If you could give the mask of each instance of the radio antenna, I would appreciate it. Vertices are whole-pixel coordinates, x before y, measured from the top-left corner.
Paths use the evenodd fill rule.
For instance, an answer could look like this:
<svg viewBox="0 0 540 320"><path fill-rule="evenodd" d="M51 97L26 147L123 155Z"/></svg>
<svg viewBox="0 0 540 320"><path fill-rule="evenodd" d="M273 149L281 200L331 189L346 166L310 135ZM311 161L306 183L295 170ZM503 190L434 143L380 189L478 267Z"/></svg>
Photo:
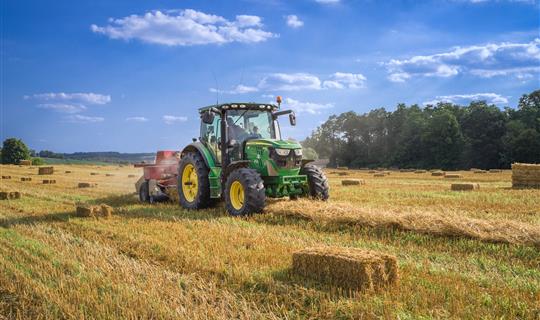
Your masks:
<svg viewBox="0 0 540 320"><path fill-rule="evenodd" d="M219 86L215 72L212 69L212 74L215 82L216 90L216 108L219 104Z"/></svg>

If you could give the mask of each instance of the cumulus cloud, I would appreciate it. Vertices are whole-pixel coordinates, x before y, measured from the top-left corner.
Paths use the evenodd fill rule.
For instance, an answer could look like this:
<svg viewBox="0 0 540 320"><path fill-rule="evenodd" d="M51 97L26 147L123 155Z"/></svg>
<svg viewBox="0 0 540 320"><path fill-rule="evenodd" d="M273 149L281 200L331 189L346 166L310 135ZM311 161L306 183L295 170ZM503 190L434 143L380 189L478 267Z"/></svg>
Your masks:
<svg viewBox="0 0 540 320"><path fill-rule="evenodd" d="M133 117L129 117L125 119L126 121L131 122L146 122L150 120L145 117L139 116L135 116Z"/></svg>
<svg viewBox="0 0 540 320"><path fill-rule="evenodd" d="M325 89L355 89L363 87L367 79L364 75L359 74L336 72L323 80L314 75L306 73L293 73L289 74L285 73L274 73L264 77L258 84L259 89L263 90L278 91L318 90Z"/></svg>
<svg viewBox="0 0 540 320"><path fill-rule="evenodd" d="M430 55L421 55L402 60L394 59L384 63L388 72L388 80L395 82L404 82L413 77L440 77L447 78L462 74L468 74L488 78L499 76L515 76L521 79L526 79L540 72L540 39L536 39L528 43L513 43L507 42L496 44L491 44L462 47L456 47L447 52Z"/></svg>
<svg viewBox="0 0 540 320"><path fill-rule="evenodd" d="M289 15L285 17L287 25L292 28L298 28L303 26L304 24L304 22L299 19L296 15Z"/></svg>
<svg viewBox="0 0 540 320"><path fill-rule="evenodd" d="M365 75L359 74L337 72L331 75L329 80L325 80L323 83L323 87L333 89L345 89L343 88L355 89L364 87L366 79Z"/></svg>
<svg viewBox="0 0 540 320"><path fill-rule="evenodd" d="M187 117L183 116L176 116L168 115L164 115L162 118L165 124L171 125L172 124L180 122L183 122L187 121Z"/></svg>
<svg viewBox="0 0 540 320"><path fill-rule="evenodd" d="M237 15L232 22L223 17L189 9L184 10L174 10L163 12L157 10L148 12L143 15L132 15L115 19L110 19L108 25L104 26L91 25L91 30L96 33L103 34L113 39L131 40L136 39L147 43L171 46L187 46L211 44L223 44L232 42L253 43L265 41L278 35L262 29L262 20L259 16L245 15Z"/></svg>
<svg viewBox="0 0 540 320"><path fill-rule="evenodd" d="M87 116L76 114L77 115L73 115L65 117L66 122L77 123L94 123L103 122L105 118L101 117L97 117Z"/></svg>
<svg viewBox="0 0 540 320"><path fill-rule="evenodd" d="M467 104L473 101L485 101L489 104L501 105L508 104L508 100L507 97L494 93L476 93L474 94L464 94L450 95L438 96L433 100L424 102L424 105L435 105L440 102L460 104Z"/></svg>
<svg viewBox="0 0 540 320"><path fill-rule="evenodd" d="M210 88L209 91L214 93L227 94L243 94L255 92L259 91L259 88L250 86L246 86L241 84L230 90L219 90L215 88Z"/></svg>
<svg viewBox="0 0 540 320"><path fill-rule="evenodd" d="M86 110L88 105L103 105L108 103L112 100L110 95L106 95L94 93L65 93L62 92L58 93L42 93L30 95L26 95L22 98L26 100L34 100L38 102L37 106L38 108L50 110L62 113L70 113L70 114L82 112Z"/></svg>
<svg viewBox="0 0 540 320"><path fill-rule="evenodd" d="M322 110L327 109L334 107L334 105L332 104L322 104L310 102L304 102L300 101L290 98L286 98L285 101L286 105L297 113L299 114L303 113L314 114L320 114Z"/></svg>

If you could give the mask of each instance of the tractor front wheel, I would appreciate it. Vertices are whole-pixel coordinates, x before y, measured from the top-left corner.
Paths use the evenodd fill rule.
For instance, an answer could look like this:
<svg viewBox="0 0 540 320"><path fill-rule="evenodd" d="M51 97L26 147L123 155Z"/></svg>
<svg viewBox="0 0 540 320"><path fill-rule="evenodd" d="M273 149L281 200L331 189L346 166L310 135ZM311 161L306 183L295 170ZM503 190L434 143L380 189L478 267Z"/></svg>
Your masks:
<svg viewBox="0 0 540 320"><path fill-rule="evenodd" d="M179 201L182 206L187 209L200 209L209 207L211 205L209 175L209 170L200 154L193 152L188 152L180 161L179 166L178 183L177 185L179 197Z"/></svg>
<svg viewBox="0 0 540 320"><path fill-rule="evenodd" d="M224 195L226 208L229 213L234 216L247 215L255 213L259 213L263 211L265 204L265 190L263 181L259 173L255 169L239 168L230 173L227 178Z"/></svg>
<svg viewBox="0 0 540 320"><path fill-rule="evenodd" d="M301 169L300 174L307 175L309 191L309 196L315 199L326 201L329 197L329 187L327 178L321 169L314 165L310 164L307 164Z"/></svg>

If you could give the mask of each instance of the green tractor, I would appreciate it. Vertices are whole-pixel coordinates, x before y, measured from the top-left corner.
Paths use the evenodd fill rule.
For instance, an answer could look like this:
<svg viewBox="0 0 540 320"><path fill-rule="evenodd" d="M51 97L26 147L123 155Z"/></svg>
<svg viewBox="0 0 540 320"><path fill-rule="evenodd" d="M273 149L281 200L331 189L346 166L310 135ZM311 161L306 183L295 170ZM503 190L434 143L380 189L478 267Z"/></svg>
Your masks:
<svg viewBox="0 0 540 320"><path fill-rule="evenodd" d="M210 207L220 199L224 199L227 211L234 216L246 215L262 212L267 197L276 198L288 197L293 200L302 197L309 197L314 199L327 200L329 196L329 188L327 179L322 170L302 158L302 147L298 142L282 140L278 120L278 116L289 115L290 124L294 126L296 122L295 114L291 110L279 111L280 99L278 98L278 105L253 103L229 103L210 106L199 109L201 120L200 137L181 151L178 169L178 180L177 187L180 204L186 209L200 209Z"/></svg>

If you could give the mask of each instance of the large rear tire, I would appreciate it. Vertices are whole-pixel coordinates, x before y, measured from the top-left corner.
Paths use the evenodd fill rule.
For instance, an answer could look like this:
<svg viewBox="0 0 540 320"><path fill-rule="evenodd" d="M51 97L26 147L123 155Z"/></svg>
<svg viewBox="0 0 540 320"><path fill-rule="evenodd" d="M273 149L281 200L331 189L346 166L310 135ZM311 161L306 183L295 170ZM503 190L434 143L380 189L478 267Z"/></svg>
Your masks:
<svg viewBox="0 0 540 320"><path fill-rule="evenodd" d="M141 202L145 202L149 203L150 202L149 187L148 181L146 179L141 185L139 189L139 199Z"/></svg>
<svg viewBox="0 0 540 320"><path fill-rule="evenodd" d="M201 209L209 207L212 203L210 197L209 170L200 154L195 152L188 152L180 161L179 166L178 181L177 185L179 197L179 201L182 206L187 209Z"/></svg>
<svg viewBox="0 0 540 320"><path fill-rule="evenodd" d="M235 216L248 215L262 212L265 206L266 197L264 183L259 173L255 169L239 168L230 173L227 178L224 195L226 208L229 214Z"/></svg>
<svg viewBox="0 0 540 320"><path fill-rule="evenodd" d="M309 191L309 195L311 198L326 201L329 197L329 187L328 180L324 173L321 169L314 165L310 164L307 164L301 169L300 174L307 175Z"/></svg>

